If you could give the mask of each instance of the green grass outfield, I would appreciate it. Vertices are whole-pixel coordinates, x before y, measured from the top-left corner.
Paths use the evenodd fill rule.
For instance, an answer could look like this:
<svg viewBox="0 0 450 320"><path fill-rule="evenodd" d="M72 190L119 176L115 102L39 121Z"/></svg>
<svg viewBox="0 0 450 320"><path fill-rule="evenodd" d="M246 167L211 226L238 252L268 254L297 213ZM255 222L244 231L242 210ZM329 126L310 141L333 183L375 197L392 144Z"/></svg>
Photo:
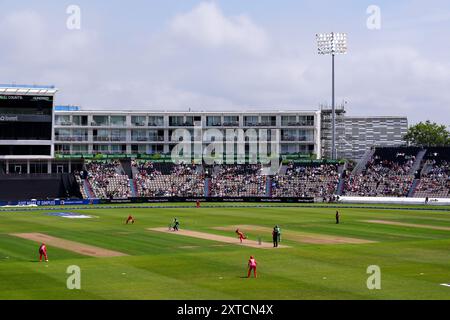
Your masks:
<svg viewBox="0 0 450 320"><path fill-rule="evenodd" d="M320 206L313 208L304 206L278 207L272 204L265 207L220 207L226 205L216 203L216 207L162 208L73 209L66 207L57 208L62 212L73 212L96 216L91 219L69 219L47 215L55 210L0 212L0 299L264 299L450 299L450 287L441 286L440 283L450 283L450 231L366 223L362 220L382 220L445 227L450 227L450 211L427 211L406 207L402 210L369 208L360 205L356 208L340 208L341 224L336 225L334 218L335 208ZM219 246L218 242L170 234L147 231L146 228L167 227L174 217L179 217L181 228L214 234L234 236L233 232L221 231L211 228L235 225L253 225L271 228L278 223L284 232L301 232L348 237L376 241L369 244L309 244L287 239L281 243L291 248L267 249L253 248L230 244ZM9 235L9 233L37 232L125 253L129 256L109 258L92 258L69 251L48 246L49 263L38 263L38 243ZM381 290L368 290L366 283L369 274L365 272L369 265L378 265L381 269ZM66 268L74 264L81 268L81 290L68 290ZM258 262L259 278L245 279L247 259L253 254ZM271 242L271 234L253 231L246 234L255 241L260 237L266 242ZM125 225L124 221L130 212L138 221L133 225Z"/></svg>

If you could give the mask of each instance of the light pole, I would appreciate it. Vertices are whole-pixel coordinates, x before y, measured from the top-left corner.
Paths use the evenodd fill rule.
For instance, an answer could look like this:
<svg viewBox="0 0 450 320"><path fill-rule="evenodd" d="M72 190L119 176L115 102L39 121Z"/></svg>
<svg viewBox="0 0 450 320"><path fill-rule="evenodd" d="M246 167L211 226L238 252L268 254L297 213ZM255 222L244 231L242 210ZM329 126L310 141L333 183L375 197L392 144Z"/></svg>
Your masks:
<svg viewBox="0 0 450 320"><path fill-rule="evenodd" d="M347 54L347 35L344 33L333 33L324 33L316 34L316 36L318 47L318 53L323 55L328 54L332 54L332 148L331 156L334 161L336 158L336 148L335 115L335 92L334 77L335 79L334 70L334 60L336 54Z"/></svg>

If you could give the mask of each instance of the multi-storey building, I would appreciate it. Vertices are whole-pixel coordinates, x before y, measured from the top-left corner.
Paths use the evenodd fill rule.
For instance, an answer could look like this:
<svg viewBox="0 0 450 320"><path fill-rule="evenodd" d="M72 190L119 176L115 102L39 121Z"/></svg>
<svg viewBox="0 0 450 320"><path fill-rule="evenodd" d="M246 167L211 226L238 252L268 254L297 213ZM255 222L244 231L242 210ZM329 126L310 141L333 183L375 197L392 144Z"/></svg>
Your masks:
<svg viewBox="0 0 450 320"><path fill-rule="evenodd" d="M319 158L329 158L331 154L331 111L328 107L316 110L262 111L214 111L208 112L184 111L119 111L87 110L77 107L62 106L53 108L53 96L57 90L53 87L37 86L0 86L0 172L44 173L59 172L69 172L75 168L80 168L83 162L77 159L98 154L135 156L140 155L170 154L173 147L179 143L179 137L173 134L178 129L183 129L192 134L193 140L198 141L198 132L202 134L209 129L215 129L225 137L228 130L238 130L258 132L264 128L269 135L274 128L279 134L279 153L283 155L288 154L301 154ZM402 136L407 132L407 117L346 117L344 107L336 107L336 145L338 158L359 159L366 150L373 146L396 146L402 144ZM200 138L203 145L216 141L216 138ZM246 142L246 154L250 143Z"/></svg>
<svg viewBox="0 0 450 320"><path fill-rule="evenodd" d="M193 134L194 129L200 128L201 130L218 129L225 136L228 129L241 129L245 131L253 129L267 129L268 134L273 129L277 129L280 134L280 154L293 153L314 154L320 158L321 154L320 138L321 134L321 123L320 111L284 111L266 112L256 111L198 112L116 111L91 111L80 110L62 111L63 107L58 109L55 113L55 154L85 154L89 153L118 154L169 154L174 146L180 142L172 137L174 130L181 128L186 129Z"/></svg>
<svg viewBox="0 0 450 320"><path fill-rule="evenodd" d="M392 147L406 145L403 136L407 133L408 127L408 122L407 117L395 116L346 116L344 106L338 106L335 111L336 115L336 130L336 154L338 159L348 159L357 160L361 158L368 149L379 146L388 146ZM327 158L331 157L331 127L331 108L321 108L322 119L321 134L322 157Z"/></svg>
<svg viewBox="0 0 450 320"><path fill-rule="evenodd" d="M392 147L406 145L403 136L407 133L408 127L408 122L406 117L356 117L352 116L343 118L343 134L339 135L337 141L337 154L339 158L353 159L356 160L361 158L370 147L380 147L385 146Z"/></svg>
<svg viewBox="0 0 450 320"><path fill-rule="evenodd" d="M53 130L53 98L57 90L51 86L34 86L14 85L4 86L0 85L0 173L7 171L20 172L43 171L42 166L48 171L49 161L54 157ZM14 160L10 164L8 160Z"/></svg>

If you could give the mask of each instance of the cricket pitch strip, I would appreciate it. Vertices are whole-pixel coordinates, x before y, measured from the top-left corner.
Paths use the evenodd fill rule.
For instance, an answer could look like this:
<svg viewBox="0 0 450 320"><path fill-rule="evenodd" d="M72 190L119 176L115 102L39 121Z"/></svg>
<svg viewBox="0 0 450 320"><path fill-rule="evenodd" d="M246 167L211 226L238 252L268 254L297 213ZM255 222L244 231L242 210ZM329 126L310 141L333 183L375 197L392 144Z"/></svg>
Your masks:
<svg viewBox="0 0 450 320"><path fill-rule="evenodd" d="M93 257L109 257L126 256L126 254L119 252L98 247L84 244L51 236L45 234L37 233L14 233L9 235L20 238L37 242L44 243L48 246L51 246L70 251L80 254Z"/></svg>
<svg viewBox="0 0 450 320"><path fill-rule="evenodd" d="M191 237L208 240L216 241L231 244L240 245L248 247L256 248L269 249L274 249L272 243L266 242L261 242L261 245L258 241L246 239L240 244L238 237L230 237L201 232L188 230L170 231L167 227L163 228L150 228L146 230L167 233ZM279 245L278 248L289 248L289 246Z"/></svg>

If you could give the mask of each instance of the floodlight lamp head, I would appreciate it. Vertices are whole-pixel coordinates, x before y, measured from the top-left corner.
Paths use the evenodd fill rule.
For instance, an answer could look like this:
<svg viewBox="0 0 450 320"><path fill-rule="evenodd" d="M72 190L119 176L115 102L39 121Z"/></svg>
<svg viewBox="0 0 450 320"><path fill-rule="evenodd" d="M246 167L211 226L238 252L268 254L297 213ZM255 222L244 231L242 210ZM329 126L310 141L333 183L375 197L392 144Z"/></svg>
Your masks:
<svg viewBox="0 0 450 320"><path fill-rule="evenodd" d="M337 33L331 32L333 33L322 33L316 34L316 36L318 47L318 54L347 54L347 35L344 33Z"/></svg>

